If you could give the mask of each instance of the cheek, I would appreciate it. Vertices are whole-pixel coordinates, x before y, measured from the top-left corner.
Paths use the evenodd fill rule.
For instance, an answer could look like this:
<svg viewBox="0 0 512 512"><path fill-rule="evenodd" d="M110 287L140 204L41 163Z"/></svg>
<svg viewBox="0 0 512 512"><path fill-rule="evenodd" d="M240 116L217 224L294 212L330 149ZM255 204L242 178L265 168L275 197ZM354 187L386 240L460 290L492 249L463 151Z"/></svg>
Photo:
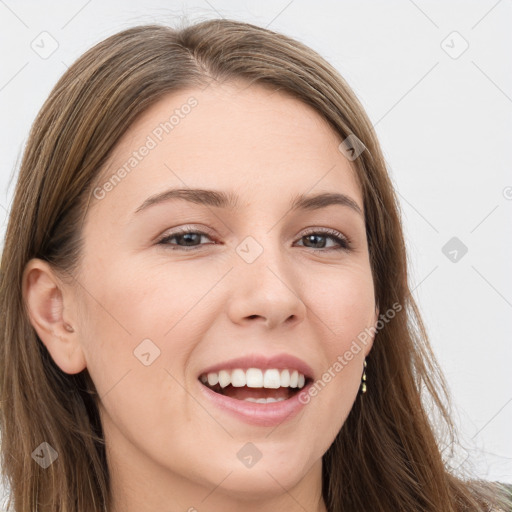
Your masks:
<svg viewBox="0 0 512 512"><path fill-rule="evenodd" d="M91 273L87 285L90 292L86 307L89 323L83 332L88 369L101 401L102 421L107 431L120 430L123 438L140 447L146 444L152 447L154 453L158 453L161 439L158 435L141 438L140 433L153 431L155 425L162 425L176 432L182 432L186 423L199 414L194 402L186 399L183 389L189 357L200 337L200 325L188 318L187 313L197 301L197 294L192 292L187 299L182 292L178 275L167 272L129 271L119 264L114 271L103 273L101 280L99 272Z"/></svg>
<svg viewBox="0 0 512 512"><path fill-rule="evenodd" d="M116 352L132 352L143 339L151 339L161 350L172 339L171 334L180 321L200 298L202 291L197 280L188 278L185 272L166 266L155 267L139 265L127 258L112 258L108 263L101 260L95 261L90 260L86 267L95 270L84 277L88 293L87 307L90 311L89 318L94 320L95 335L93 340L96 345L102 339Z"/></svg>
<svg viewBox="0 0 512 512"><path fill-rule="evenodd" d="M138 267L132 264L130 269L119 260L116 268L109 272L91 273L87 285L96 297L87 299L88 317L93 321L87 328L87 360L89 371L99 393L101 417L104 432L121 457L124 448L127 453L135 447L165 465L170 465L183 475L199 470L203 454L211 451L210 436L214 432L221 436L224 432L209 414L187 390L190 385L189 362L191 355L211 324L213 305L219 297L214 293L201 300L223 274L211 271L200 275L181 266L176 271L169 265ZM168 444L169 432L181 442L172 445ZM195 462L191 470L191 456Z"/></svg>
<svg viewBox="0 0 512 512"><path fill-rule="evenodd" d="M131 266L123 265L123 259L118 259L116 264L103 265L101 261L89 261L86 268L95 270L83 277L84 286L87 290L84 309L86 313L82 322L83 345L86 353L87 367L101 397L114 387L127 388L129 382L139 383L130 395L133 399L141 395L144 388L162 389L162 380L167 381L166 368L182 380L182 375L177 374L179 368L183 374L184 363L193 346L187 342L193 334L189 330L188 339L180 330L185 322L180 322L190 307L183 294L176 276L163 273L153 273Z"/></svg>
<svg viewBox="0 0 512 512"><path fill-rule="evenodd" d="M327 438L334 438L346 419L356 399L360 386L364 358L369 349L372 338L369 330L375 323L375 300L372 275L369 266L363 264L342 268L335 273L331 267L327 276L316 275L310 282L305 282L304 286L311 291L307 295L310 301L307 305L314 313L311 318L316 325L316 330L323 334L321 338L324 358L323 371L309 391L308 395L304 395L304 402L315 402L318 409L327 412L323 418L318 418L318 426L331 433Z"/></svg>
<svg viewBox="0 0 512 512"><path fill-rule="evenodd" d="M312 320L319 323L319 329L326 334L323 339L327 341L327 347L337 350L342 350L347 342L375 323L375 300L373 282L370 266L363 264L355 264L350 266L335 268L331 267L323 273L318 273L304 284L304 290L309 302L307 305L314 313Z"/></svg>

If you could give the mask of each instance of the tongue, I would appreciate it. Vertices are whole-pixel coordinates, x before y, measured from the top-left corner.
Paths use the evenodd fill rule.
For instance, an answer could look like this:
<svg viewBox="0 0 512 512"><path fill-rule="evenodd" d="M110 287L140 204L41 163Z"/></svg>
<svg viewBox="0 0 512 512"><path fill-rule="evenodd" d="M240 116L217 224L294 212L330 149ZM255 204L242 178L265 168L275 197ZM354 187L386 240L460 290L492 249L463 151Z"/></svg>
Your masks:
<svg viewBox="0 0 512 512"><path fill-rule="evenodd" d="M276 389L262 388L250 388L246 386L240 387L234 387L230 384L222 390L222 394L238 400L243 400L246 398L276 398L274 399L283 398L288 399L292 394L291 388L285 387L281 387Z"/></svg>

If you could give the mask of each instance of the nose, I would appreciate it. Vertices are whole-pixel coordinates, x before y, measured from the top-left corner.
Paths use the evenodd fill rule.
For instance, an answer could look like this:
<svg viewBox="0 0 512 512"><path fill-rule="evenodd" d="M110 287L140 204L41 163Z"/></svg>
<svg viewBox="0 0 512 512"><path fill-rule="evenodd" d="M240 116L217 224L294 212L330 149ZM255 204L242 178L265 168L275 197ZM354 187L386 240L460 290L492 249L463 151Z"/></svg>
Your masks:
<svg viewBox="0 0 512 512"><path fill-rule="evenodd" d="M233 323L241 325L257 322L262 323L267 328L274 328L284 324L291 326L300 323L305 318L306 307L302 299L303 294L300 278L286 260L285 256L279 247L271 249L267 247L255 261L249 263L241 259L236 263L232 277L232 285L228 302L228 315Z"/></svg>

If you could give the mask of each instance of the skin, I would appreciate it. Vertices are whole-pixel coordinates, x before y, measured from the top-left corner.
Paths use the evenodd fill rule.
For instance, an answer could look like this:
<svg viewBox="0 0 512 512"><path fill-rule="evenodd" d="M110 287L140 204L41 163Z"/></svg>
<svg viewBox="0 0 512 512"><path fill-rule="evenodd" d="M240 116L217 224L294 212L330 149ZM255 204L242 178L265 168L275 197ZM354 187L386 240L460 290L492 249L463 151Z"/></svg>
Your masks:
<svg viewBox="0 0 512 512"><path fill-rule="evenodd" d="M199 103L104 199L93 199L85 216L83 230L85 245L79 272L71 282L63 280L43 261L33 258L25 269L23 289L32 324L61 370L74 374L87 368L100 395L100 413L107 445L115 512L174 511L326 511L321 492L322 458L344 422L356 398L361 380L364 358L371 348L371 340L293 419L275 427L250 426L218 409L201 395L197 375L208 365L251 353L272 354L286 352L305 360L313 369L317 380L350 346L352 340L378 320L363 216L345 206L333 205L314 211L290 212L290 202L298 193L341 192L351 197L363 211L363 197L352 166L338 149L341 139L311 107L283 94L257 86L229 83L170 94L151 107L129 129L116 148L98 183L103 184L171 113L193 95ZM172 187L210 188L239 194L239 210L203 206L179 200L158 204L134 215L134 211L150 196ZM339 243L327 235L318 244L303 236L307 228L331 228L352 239L351 250L333 250ZM177 237L164 246L156 242L182 225L205 233L188 252L185 239ZM249 265L234 249L249 235L264 249L260 256ZM149 337L161 353L148 367L133 355L137 345ZM252 442L263 455L251 469L243 466L236 454L247 442Z"/></svg>

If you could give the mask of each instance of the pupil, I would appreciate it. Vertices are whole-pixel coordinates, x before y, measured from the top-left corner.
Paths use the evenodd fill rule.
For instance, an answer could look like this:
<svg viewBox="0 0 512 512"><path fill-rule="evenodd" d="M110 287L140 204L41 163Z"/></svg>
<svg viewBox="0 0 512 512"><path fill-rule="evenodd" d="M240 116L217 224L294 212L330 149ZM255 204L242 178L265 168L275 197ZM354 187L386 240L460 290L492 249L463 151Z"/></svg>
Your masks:
<svg viewBox="0 0 512 512"><path fill-rule="evenodd" d="M186 243L187 241L186 245L192 245L188 242L194 242L193 238L198 236L194 233L187 233L183 235L182 236ZM192 237L192 241L191 239Z"/></svg>
<svg viewBox="0 0 512 512"><path fill-rule="evenodd" d="M314 239L312 240L317 239L317 242L313 241L313 243L316 247L318 244L322 245L321 242L318 242L318 239L322 239L323 237L322 235L310 234L312 235L307 235L307 237L305 238Z"/></svg>

